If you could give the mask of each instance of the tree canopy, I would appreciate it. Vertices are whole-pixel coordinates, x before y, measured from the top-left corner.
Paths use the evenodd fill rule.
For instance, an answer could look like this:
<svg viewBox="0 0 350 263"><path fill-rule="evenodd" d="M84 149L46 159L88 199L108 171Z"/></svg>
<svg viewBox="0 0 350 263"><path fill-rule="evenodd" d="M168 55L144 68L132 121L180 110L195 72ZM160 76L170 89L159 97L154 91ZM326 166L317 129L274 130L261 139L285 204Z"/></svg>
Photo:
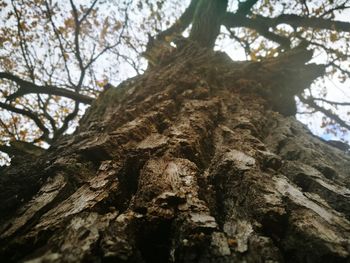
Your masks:
<svg viewBox="0 0 350 263"><path fill-rule="evenodd" d="M300 45L314 51L314 61L324 64L325 74L322 80L318 82L318 88L304 90L297 94L297 100L304 105L299 109L305 114L319 112L323 114L321 126L327 128L329 132L345 132L350 129L348 118L350 102L346 100L333 101L326 97L326 79L336 79L348 85L350 73L350 28L349 13L350 3L346 0L281 1L275 0L217 1L201 0L182 1L168 0L83 1L73 0L66 1L32 0L5 0L0 3L0 12L2 19L0 30L0 151L13 155L29 149L33 151L41 149L27 147L29 145L46 146L52 144L68 132L72 131L88 105L94 101L99 93L134 75L144 72L148 61L150 67L160 61L164 53L180 45L182 41L195 41L200 45L211 48L228 50L245 55L247 60L257 61L277 56ZM206 19L209 11L214 13L215 21Z"/></svg>

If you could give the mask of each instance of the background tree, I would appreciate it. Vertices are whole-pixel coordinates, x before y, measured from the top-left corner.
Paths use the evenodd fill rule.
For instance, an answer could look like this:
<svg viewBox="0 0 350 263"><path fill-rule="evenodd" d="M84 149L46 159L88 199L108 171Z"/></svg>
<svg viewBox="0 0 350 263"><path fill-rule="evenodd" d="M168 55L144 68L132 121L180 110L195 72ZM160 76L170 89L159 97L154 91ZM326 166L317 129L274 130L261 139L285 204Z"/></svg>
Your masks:
<svg viewBox="0 0 350 263"><path fill-rule="evenodd" d="M27 148L14 158L10 167L2 167L0 181L0 258L9 261L27 260L44 261L197 262L237 261L254 262L345 262L349 260L350 227L349 186L350 159L344 147L334 148L313 136L292 116L296 114L295 95L316 109L321 108L308 90L314 79L327 73L327 67L343 66L341 52L348 45L328 47L325 38L317 40L319 31L334 44L340 34L348 38L349 23L335 20L336 12L347 10L346 2L325 2L321 7L311 3L287 2L278 6L272 1L231 2L223 0L192 0L175 21L161 23L167 1L124 2L123 22L114 29L129 33L101 50L91 42L83 42L88 46L83 49L80 40L86 20L95 13L96 1L86 8L70 1L71 13L66 20L52 20L53 10L46 13L53 30L59 56L53 53L51 59L59 58L71 87L64 88L53 85L36 84L34 58L25 38L20 38L19 49L27 71L32 68L33 75L17 77L5 70L2 74L10 87L14 82L17 88L5 96L5 107L14 106L16 113L27 113L28 107L10 101L29 92L48 99L52 96L68 97L78 104L92 102L81 100L92 97L83 80L105 87L81 120L74 134L62 137L69 113L61 123L54 119L46 136L43 130L34 142L42 140L52 144L48 150ZM139 33L132 34L132 21L151 32L142 54L150 63L144 73L125 81L116 88L88 72L96 61L124 43L138 54ZM213 51L217 39L228 33L231 38L242 44L251 60L234 62L225 53ZM328 49L330 58L339 52L332 62L322 65L310 62L315 46ZM106 40L110 17L90 24L102 27L97 39ZM12 4L17 23L18 37L27 35L18 17L30 9L19 12L14 0ZM50 2L34 1L35 5L47 7L56 7ZM138 10L148 18L144 20L130 16ZM125 58L120 51L120 57L134 65L138 57ZM79 74L70 70L69 57ZM95 33L87 27L85 38ZM54 26L61 21L68 29ZM53 127L63 128L57 136ZM73 38L63 41L65 32ZM45 116L44 110L37 120L42 121ZM337 116L328 110L329 118ZM271 47L266 41L276 42ZM14 142L11 148L19 149ZM75 83L73 76L80 76ZM227 30L220 33L223 25Z"/></svg>

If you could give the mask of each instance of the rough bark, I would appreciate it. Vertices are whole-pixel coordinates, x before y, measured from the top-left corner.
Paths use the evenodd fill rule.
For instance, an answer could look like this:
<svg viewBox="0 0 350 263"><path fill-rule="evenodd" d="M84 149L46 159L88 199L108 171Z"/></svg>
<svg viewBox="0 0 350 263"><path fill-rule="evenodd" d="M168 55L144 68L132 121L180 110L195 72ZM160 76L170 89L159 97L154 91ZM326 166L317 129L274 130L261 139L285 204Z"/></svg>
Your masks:
<svg viewBox="0 0 350 263"><path fill-rule="evenodd" d="M0 242L0 259L5 262L25 261L34 262L344 262L349 262L350 230L350 159L347 154L326 144L309 133L292 115L295 109L293 95L299 92L324 70L314 64L304 65L311 53L301 49L277 58L257 63L232 62L225 54L212 52L192 45L168 58L166 65L159 65L145 73L103 93L87 112L75 134L62 139L37 160L29 158L15 160L15 165L2 169L0 196L1 221Z"/></svg>

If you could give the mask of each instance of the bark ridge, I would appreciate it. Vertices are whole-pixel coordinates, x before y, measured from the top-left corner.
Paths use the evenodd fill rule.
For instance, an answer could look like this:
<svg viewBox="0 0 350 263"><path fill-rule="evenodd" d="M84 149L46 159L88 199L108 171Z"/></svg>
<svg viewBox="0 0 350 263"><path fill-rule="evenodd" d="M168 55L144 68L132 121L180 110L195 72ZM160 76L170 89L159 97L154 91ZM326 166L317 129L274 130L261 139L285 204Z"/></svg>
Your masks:
<svg viewBox="0 0 350 263"><path fill-rule="evenodd" d="M311 53L301 49L277 58L255 63L232 62L226 54L190 45L166 58L166 62L158 64L143 75L126 81L119 88L106 90L89 109L75 134L64 138L38 159L17 160L18 165L3 169L0 179L0 208L2 212L0 234L0 258L9 262L21 261L34 262L300 262L348 262L350 241L350 189L350 159L348 155L324 143L310 134L292 115L295 110L294 95L303 90L312 80L323 72L323 68L313 64L304 65Z"/></svg>

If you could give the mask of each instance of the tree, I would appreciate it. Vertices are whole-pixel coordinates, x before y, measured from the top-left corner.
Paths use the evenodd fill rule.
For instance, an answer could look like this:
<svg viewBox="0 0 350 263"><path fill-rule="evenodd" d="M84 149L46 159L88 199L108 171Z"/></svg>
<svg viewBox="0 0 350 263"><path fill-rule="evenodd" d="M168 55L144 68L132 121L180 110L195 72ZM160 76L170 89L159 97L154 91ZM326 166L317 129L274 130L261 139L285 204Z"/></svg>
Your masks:
<svg viewBox="0 0 350 263"><path fill-rule="evenodd" d="M13 158L11 167L1 167L0 206L1 216L0 257L8 262L34 259L39 262L75 262L84 261L151 262L345 262L349 261L350 225L349 184L350 158L347 153L326 143L313 135L292 116L296 113L294 96L303 96L313 80L325 73L325 66L308 62L314 53L306 48L311 41L297 42L301 37L309 41L307 28L349 32L349 23L332 20L335 10L347 9L346 2L333 4L331 9L316 9L311 12L306 2L302 2L301 15L282 14L276 18L258 15L257 10L270 6L274 2L248 0L239 4L235 12L228 11L228 0L193 0L174 24L150 39L144 55L151 62L146 72L124 82L117 88L109 88L102 92L87 111L73 135L59 136L45 153L31 153ZM235 27L248 27L279 44L273 55L264 59L258 59L259 52L251 52L252 61L234 62L225 53L212 51L222 25L231 30ZM293 37L269 30L282 23L294 27ZM189 37L185 38L180 35L191 25Z"/></svg>

